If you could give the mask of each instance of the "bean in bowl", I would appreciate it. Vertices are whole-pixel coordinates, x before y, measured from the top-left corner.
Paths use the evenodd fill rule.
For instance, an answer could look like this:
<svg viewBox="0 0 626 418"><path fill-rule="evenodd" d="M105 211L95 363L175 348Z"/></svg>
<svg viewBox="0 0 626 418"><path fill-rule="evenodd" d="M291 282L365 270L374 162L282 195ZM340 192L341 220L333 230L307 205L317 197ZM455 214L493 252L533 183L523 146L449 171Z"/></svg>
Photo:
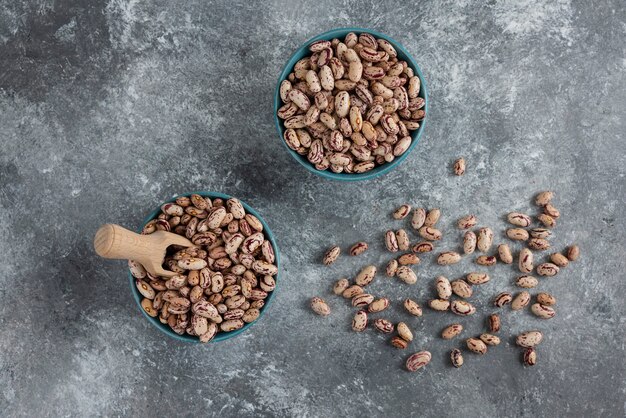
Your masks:
<svg viewBox="0 0 626 418"><path fill-rule="evenodd" d="M277 110L277 116L283 120L284 129L283 137L288 147L305 158L319 171L330 170L335 173L365 173L381 165L389 163L406 152L412 143L411 131L418 130L425 116L425 99L420 96L421 81L406 61L399 60L395 47L386 39L378 39L371 34L349 32L344 39L318 40L309 45L310 56L300 59L279 88L280 98L284 104Z"/></svg>
<svg viewBox="0 0 626 418"><path fill-rule="evenodd" d="M196 336L200 342L209 342L219 333L229 333L240 329L259 318L262 309L276 286L275 277L278 273L275 250L271 241L265 234L263 223L253 213L248 213L241 202L236 198L222 199L192 194L188 196L180 196L173 202L164 204L156 217L145 224L142 234L150 234L161 229L184 236L197 246L188 248L171 246L164 260L164 268L176 272L175 276L168 278L150 275L139 263L129 260L129 267L137 288L142 297L141 306L150 317L156 318L178 335Z"/></svg>

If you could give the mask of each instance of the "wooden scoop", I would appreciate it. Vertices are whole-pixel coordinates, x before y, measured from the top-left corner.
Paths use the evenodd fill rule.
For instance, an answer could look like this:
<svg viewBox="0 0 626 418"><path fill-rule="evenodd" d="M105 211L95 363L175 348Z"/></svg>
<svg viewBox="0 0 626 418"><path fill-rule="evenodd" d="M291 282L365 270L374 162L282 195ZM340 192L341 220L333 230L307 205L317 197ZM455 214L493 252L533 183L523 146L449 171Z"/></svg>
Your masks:
<svg viewBox="0 0 626 418"><path fill-rule="evenodd" d="M164 231L157 231L148 235L141 235L114 224L105 224L97 230L94 240L94 247L97 254L104 258L111 259L125 259L134 260L142 264L147 271L154 275L168 277L172 277L178 273L162 269L162 265L166 252L167 247L171 245L175 245L187 247L196 247L190 241L179 235Z"/></svg>

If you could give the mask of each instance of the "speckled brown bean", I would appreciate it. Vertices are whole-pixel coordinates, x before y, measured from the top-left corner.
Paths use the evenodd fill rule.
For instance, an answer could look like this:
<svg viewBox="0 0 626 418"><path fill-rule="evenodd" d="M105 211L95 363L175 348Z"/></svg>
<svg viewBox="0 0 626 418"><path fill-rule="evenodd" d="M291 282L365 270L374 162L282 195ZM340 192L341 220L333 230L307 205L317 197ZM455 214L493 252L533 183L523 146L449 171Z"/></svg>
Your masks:
<svg viewBox="0 0 626 418"><path fill-rule="evenodd" d="M451 288L453 293L459 297L464 298L468 298L472 296L473 290L471 286L464 279L458 279L451 282Z"/></svg>
<svg viewBox="0 0 626 418"><path fill-rule="evenodd" d="M348 279L344 278L341 278L335 283L333 287L333 291L336 295L340 295L349 287L349 283Z"/></svg>
<svg viewBox="0 0 626 418"><path fill-rule="evenodd" d="M435 281L435 287L438 295L440 299L449 299L452 294L452 290L450 281L444 276L438 276Z"/></svg>
<svg viewBox="0 0 626 418"><path fill-rule="evenodd" d="M552 217L546 214L541 214L537 216L538 221L548 228L552 228L556 226L556 220Z"/></svg>
<svg viewBox="0 0 626 418"><path fill-rule="evenodd" d="M448 340L452 339L459 335L463 330L463 326L460 324L456 323L450 325L443 329L441 336L443 339Z"/></svg>
<svg viewBox="0 0 626 418"><path fill-rule="evenodd" d="M543 334L539 331L527 331L520 334L516 337L516 344L521 347L528 348L534 347L541 343L543 339Z"/></svg>
<svg viewBox="0 0 626 418"><path fill-rule="evenodd" d="M434 248L433 244L430 242L424 241L418 243L413 246L411 250L416 253L422 253L431 252Z"/></svg>
<svg viewBox="0 0 626 418"><path fill-rule="evenodd" d="M523 352L522 359L525 366L533 366L536 364L537 360L536 350L533 348L526 348Z"/></svg>
<svg viewBox="0 0 626 418"><path fill-rule="evenodd" d="M552 233L549 229L543 228L534 228L529 231L531 237L536 238L549 238L552 234Z"/></svg>
<svg viewBox="0 0 626 418"><path fill-rule="evenodd" d="M545 214L552 217L552 218L557 219L560 217L560 213L558 209L551 204L549 203L545 205L543 209Z"/></svg>
<svg viewBox="0 0 626 418"><path fill-rule="evenodd" d="M410 299L405 299L403 303L404 308L412 315L417 317L421 317L423 313L421 306L416 302Z"/></svg>
<svg viewBox="0 0 626 418"><path fill-rule="evenodd" d="M478 338L475 338L471 337L473 338L468 338L466 341L467 348L474 353L482 355L486 353L487 351L487 346L483 341Z"/></svg>
<svg viewBox="0 0 626 418"><path fill-rule="evenodd" d="M490 276L489 275L485 273L475 272L471 272L466 275L466 281L472 284L477 285L483 284L488 282L490 280Z"/></svg>
<svg viewBox="0 0 626 418"><path fill-rule="evenodd" d="M567 257L560 253L554 253L550 255L550 258L551 262L559 267L566 267L569 263L569 261Z"/></svg>
<svg viewBox="0 0 626 418"><path fill-rule="evenodd" d="M363 294L358 295L353 298L352 299L351 303L353 307L365 307L367 306L374 301L374 296L370 294L363 293Z"/></svg>
<svg viewBox="0 0 626 418"><path fill-rule="evenodd" d="M527 248L521 248L519 255L518 266L519 270L523 273L529 273L533 271L534 265L533 266L534 258L532 252Z"/></svg>
<svg viewBox="0 0 626 418"><path fill-rule="evenodd" d="M450 359L452 364L455 368L459 368L463 365L464 361L461 350L455 348L451 351L450 355Z"/></svg>
<svg viewBox="0 0 626 418"><path fill-rule="evenodd" d="M352 285L343 291L342 296L347 299L351 299L356 295L364 293L364 291L361 286L356 285Z"/></svg>
<svg viewBox="0 0 626 418"><path fill-rule="evenodd" d="M393 347L400 349L406 349L408 346L408 342L399 336L395 336L391 338L390 343Z"/></svg>
<svg viewBox="0 0 626 418"><path fill-rule="evenodd" d="M363 253L368 249L368 244L363 241L355 243L351 248L350 247L349 253L351 256L355 256L359 255Z"/></svg>
<svg viewBox="0 0 626 418"><path fill-rule="evenodd" d="M437 258L437 263L440 265L449 265L458 263L461 259L461 255L456 252L452 251L449 251L445 252L441 252Z"/></svg>
<svg viewBox="0 0 626 418"><path fill-rule="evenodd" d="M414 339L413 334L407 324L403 322L399 322L396 326L396 329L398 333L398 335L406 341L410 342Z"/></svg>
<svg viewBox="0 0 626 418"><path fill-rule="evenodd" d="M427 240L433 241L440 240L442 236L442 232L437 229L430 227L424 226L419 229L419 235L423 238Z"/></svg>
<svg viewBox="0 0 626 418"><path fill-rule="evenodd" d="M132 260L128 260L128 266L131 273L134 278L139 279L144 279L147 275L147 273L145 269L141 264L137 262Z"/></svg>
<svg viewBox="0 0 626 418"><path fill-rule="evenodd" d="M426 366L430 361L432 357L430 352L426 351L421 351L416 353L415 353L408 358L405 365L408 371L414 372Z"/></svg>
<svg viewBox="0 0 626 418"><path fill-rule="evenodd" d="M393 259L388 262L388 263L386 267L386 275L389 277L394 277L396 274L398 267L399 264L397 260Z"/></svg>
<svg viewBox="0 0 626 418"><path fill-rule="evenodd" d="M512 212L508 214L507 219L510 224L521 227L526 227L530 226L531 222L531 218L527 215L519 212Z"/></svg>
<svg viewBox="0 0 626 418"><path fill-rule="evenodd" d="M381 318L374 320L374 327L379 331L387 334L393 332L395 327L394 326L390 321L382 318Z"/></svg>
<svg viewBox="0 0 626 418"><path fill-rule="evenodd" d="M535 200L535 204L539 206L544 206L550 203L554 195L555 194L551 191L545 191L541 192L537 195Z"/></svg>
<svg viewBox="0 0 626 418"><path fill-rule="evenodd" d="M135 280L135 283L136 287L143 297L151 300L155 298L156 294L155 290L145 281L143 280Z"/></svg>
<svg viewBox="0 0 626 418"><path fill-rule="evenodd" d="M430 210L427 214L424 222L424 226L429 227L434 227L434 226L438 221L440 219L441 213L440 209L436 208Z"/></svg>
<svg viewBox="0 0 626 418"><path fill-rule="evenodd" d="M240 319L234 319L230 320L226 320L220 324L220 329L225 332L230 332L239 329L243 327L245 323Z"/></svg>
<svg viewBox="0 0 626 418"><path fill-rule="evenodd" d="M509 239L513 240L524 241L528 240L529 236L529 232L524 229L520 228L510 228L506 230L506 234Z"/></svg>
<svg viewBox="0 0 626 418"><path fill-rule="evenodd" d="M521 292L520 292L515 296L511 302L511 309L515 311L520 310L527 306L529 304L531 297L528 291L523 291Z"/></svg>
<svg viewBox="0 0 626 418"><path fill-rule="evenodd" d="M412 228L416 230L418 230L424 226L425 219L426 217L426 213L425 209L421 208L416 208L413 212L411 223Z"/></svg>
<svg viewBox="0 0 626 418"><path fill-rule="evenodd" d="M476 234L472 231L467 231L464 235L463 241L463 245L464 253L467 254L471 254L475 251L476 247L477 239Z"/></svg>
<svg viewBox="0 0 626 418"><path fill-rule="evenodd" d="M490 228L487 227L479 229L477 236L477 249L482 252L487 252L491 246L493 241L493 232Z"/></svg>
<svg viewBox="0 0 626 418"><path fill-rule="evenodd" d="M397 261L401 265L416 265L420 263L420 259L419 258L416 254L412 253L406 253L399 257Z"/></svg>
<svg viewBox="0 0 626 418"><path fill-rule="evenodd" d="M407 284L415 284L417 281L417 277L414 271L408 266L399 266L396 272L396 276L400 279Z"/></svg>
<svg viewBox="0 0 626 418"><path fill-rule="evenodd" d="M352 323L352 329L357 332L361 332L365 330L367 326L368 320L368 316L366 311L362 310L356 313L353 318Z"/></svg>
<svg viewBox="0 0 626 418"><path fill-rule="evenodd" d="M495 333L499 332L501 328L501 322L500 318L498 314L493 313L488 316L487 321L488 328L490 332Z"/></svg>
<svg viewBox="0 0 626 418"><path fill-rule="evenodd" d="M549 248L550 248L550 243L546 239L538 238L530 238L527 243L528 247L534 250L545 250Z"/></svg>
<svg viewBox="0 0 626 418"><path fill-rule="evenodd" d="M453 167L453 171L455 175L460 176L464 175L466 168L466 164L464 158L463 159L462 157L454 161Z"/></svg>
<svg viewBox="0 0 626 418"><path fill-rule="evenodd" d="M158 314L158 310L153 307L153 304L151 299L145 298L141 300L141 306L146 313L151 317L156 317Z"/></svg>
<svg viewBox="0 0 626 418"><path fill-rule="evenodd" d="M497 246L498 255L499 257L502 262L506 264L512 264L513 260L513 256L509 247L508 244L501 244Z"/></svg>
<svg viewBox="0 0 626 418"><path fill-rule="evenodd" d="M372 282L375 277L377 269L375 265L370 265L363 268L357 275L355 279L355 284L362 287L366 286Z"/></svg>
<svg viewBox="0 0 626 418"><path fill-rule="evenodd" d="M326 302L322 299L318 297L315 297L311 299L310 304L312 310L317 314L321 316L326 316L330 314L330 309Z"/></svg>
<svg viewBox="0 0 626 418"><path fill-rule="evenodd" d="M572 245L566 249L566 255L569 261L576 261L580 255L580 251L578 246L576 245Z"/></svg>
<svg viewBox="0 0 626 418"><path fill-rule="evenodd" d="M490 256L482 255L478 257L477 257L475 261L477 265L486 266L492 266L496 264L497 260L495 256Z"/></svg>
<svg viewBox="0 0 626 418"><path fill-rule="evenodd" d="M403 219L409 214L411 210L411 206L407 204L403 204L393 212L393 215L392 215L394 219L399 220Z"/></svg>
<svg viewBox="0 0 626 418"><path fill-rule="evenodd" d="M368 312L373 313L381 312L389 307L389 299L383 297L373 301L369 304L368 308Z"/></svg>
<svg viewBox="0 0 626 418"><path fill-rule="evenodd" d="M473 314L476 312L476 308L470 303L466 301L462 300L455 300L450 303L450 310L454 313L458 315L464 316L468 316Z"/></svg>
<svg viewBox="0 0 626 418"><path fill-rule="evenodd" d="M182 259L177 262L179 268L186 270L201 270L207 266L207 262L203 259L190 257L190 258Z"/></svg>
<svg viewBox="0 0 626 418"><path fill-rule="evenodd" d="M542 292L537 294L536 299L539 304L546 306L552 306L556 304L556 300L555 297L548 293Z"/></svg>
<svg viewBox="0 0 626 418"><path fill-rule="evenodd" d="M538 285L538 281L535 277L528 275L521 275L523 276L519 276L516 280L516 285L523 288L533 288L537 286Z"/></svg>
<svg viewBox="0 0 626 418"><path fill-rule="evenodd" d="M552 307L540 304L541 303L536 303L532 305L531 306L531 312L536 316L543 319L549 319L554 317L556 313L556 312Z"/></svg>
<svg viewBox="0 0 626 418"><path fill-rule="evenodd" d="M391 230L387 230L385 234L385 245L388 251L392 252L396 252L399 250L398 245L397 238L395 232Z"/></svg>
<svg viewBox="0 0 626 418"><path fill-rule="evenodd" d="M457 225L458 229L466 229L473 228L477 223L477 218L474 214L470 214L458 220Z"/></svg>
<svg viewBox="0 0 626 418"><path fill-rule="evenodd" d="M400 229L395 232L398 249L402 251L406 251L409 249L410 245L410 240L408 236L408 235L404 229Z"/></svg>
<svg viewBox="0 0 626 418"><path fill-rule="evenodd" d="M495 346L499 345L501 341L500 338L494 335L486 333L482 333L479 337L486 345L491 346Z"/></svg>
<svg viewBox="0 0 626 418"><path fill-rule="evenodd" d="M449 310L450 306L450 301L442 299L433 299L429 301L429 307L434 310L439 311L445 311Z"/></svg>
<svg viewBox="0 0 626 418"><path fill-rule="evenodd" d="M546 276L551 277L556 275L559 271L559 267L554 264L550 263L543 263L539 265L538 265L536 269L537 273L541 276Z"/></svg>
<svg viewBox="0 0 626 418"><path fill-rule="evenodd" d="M497 307L502 307L511 302L512 300L512 296L510 292L502 292L495 296L493 303Z"/></svg>
<svg viewBox="0 0 626 418"><path fill-rule="evenodd" d="M340 247L336 246L333 246L326 252L323 258L323 264L326 265L330 265L336 261L339 256L341 251Z"/></svg>

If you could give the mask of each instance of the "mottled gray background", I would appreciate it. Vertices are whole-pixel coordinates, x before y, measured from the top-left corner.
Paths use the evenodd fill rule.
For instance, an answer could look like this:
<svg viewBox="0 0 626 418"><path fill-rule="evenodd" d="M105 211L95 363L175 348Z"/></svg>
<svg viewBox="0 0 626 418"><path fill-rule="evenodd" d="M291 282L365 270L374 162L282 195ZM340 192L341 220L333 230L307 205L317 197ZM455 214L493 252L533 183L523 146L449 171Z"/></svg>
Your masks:
<svg viewBox="0 0 626 418"><path fill-rule="evenodd" d="M589 2L512 0L403 2L347 1L235 3L111 0L107 2L1 0L0 5L0 307L0 416L197 416L405 416L409 415L474 416L622 416L626 413L625 308L625 205L626 9L623 0ZM527 312L504 311L503 343L482 357L466 353L466 366L458 370L450 368L446 353L462 341L441 341L438 332L459 317L427 311L422 318L409 318L397 305L407 295L423 302L430 298L432 278L441 273L452 279L474 269L470 257L454 267L438 268L427 255L418 270L420 281L413 287L380 276L370 290L393 299L395 307L384 316L409 322L417 337L405 353L391 348L383 337L371 330L359 336L349 330L349 306L330 294L331 283L342 275L352 276L365 263L383 264L391 257L382 251L381 234L387 228L401 225L388 217L394 206L404 202L443 209L441 250L457 248L460 234L452 227L457 218L473 211L503 239L504 215L512 209L535 213L530 198L541 189L553 189L562 215L552 243L558 251L574 241L581 246L582 258L553 279L542 279L540 289L553 292L558 299L556 318L542 322ZM99 259L92 251L92 237L99 224L112 221L136 229L145 215L167 197L190 190L214 190L236 195L258 209L275 231L282 252L283 266L275 302L260 323L236 339L206 346L187 345L165 338L141 316L128 288L124 263ZM324 30L351 25L375 28L401 41L419 62L430 87L431 109L422 141L400 168L380 179L352 185L326 181L299 167L286 152L274 129L272 99L277 77L288 56L305 40ZM477 290L475 301L482 314L459 320L467 326L465 337L481 332L492 294L512 287L516 269L497 265L491 282ZM523 369L510 335L533 327L546 332L537 367ZM372 250L357 259L342 259L329 269L318 262L324 248L336 242L344 247L361 238L370 241ZM426 369L413 375L402 370L408 353L429 348L434 359ZM317 294L328 299L334 314L324 319L310 314L306 300ZM450 176L450 163L461 154L468 160L466 177Z"/></svg>

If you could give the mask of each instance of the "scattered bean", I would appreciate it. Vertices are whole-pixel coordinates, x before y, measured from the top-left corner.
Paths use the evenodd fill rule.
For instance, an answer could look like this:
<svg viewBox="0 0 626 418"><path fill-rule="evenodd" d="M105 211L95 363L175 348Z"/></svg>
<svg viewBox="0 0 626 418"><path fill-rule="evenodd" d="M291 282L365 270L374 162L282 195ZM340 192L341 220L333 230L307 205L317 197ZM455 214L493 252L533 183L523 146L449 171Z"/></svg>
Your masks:
<svg viewBox="0 0 626 418"><path fill-rule="evenodd" d="M445 328L444 329L441 334L442 338L448 340L452 339L459 335L463 330L463 326L460 324L456 323L450 325Z"/></svg>
<svg viewBox="0 0 626 418"><path fill-rule="evenodd" d="M455 368L459 368L463 365L464 361L461 351L458 349L453 349L450 354L451 363Z"/></svg>
<svg viewBox="0 0 626 418"><path fill-rule="evenodd" d="M464 158L458 158L454 163L453 168L454 174L458 176L462 176L465 172L466 168L466 166Z"/></svg>
<svg viewBox="0 0 626 418"><path fill-rule="evenodd" d="M326 265L330 265L336 261L339 256L341 251L339 246L333 246L326 252L323 258L323 264Z"/></svg>
<svg viewBox="0 0 626 418"><path fill-rule="evenodd" d="M406 362L406 367L409 372L414 372L422 368L427 365L430 361L432 356L430 352L426 351L421 351L416 353L415 353L408 358Z"/></svg>
<svg viewBox="0 0 626 418"><path fill-rule="evenodd" d="M485 343L481 340L478 338L468 338L466 341L467 348L474 353L482 355L486 353L487 351L487 347Z"/></svg>

